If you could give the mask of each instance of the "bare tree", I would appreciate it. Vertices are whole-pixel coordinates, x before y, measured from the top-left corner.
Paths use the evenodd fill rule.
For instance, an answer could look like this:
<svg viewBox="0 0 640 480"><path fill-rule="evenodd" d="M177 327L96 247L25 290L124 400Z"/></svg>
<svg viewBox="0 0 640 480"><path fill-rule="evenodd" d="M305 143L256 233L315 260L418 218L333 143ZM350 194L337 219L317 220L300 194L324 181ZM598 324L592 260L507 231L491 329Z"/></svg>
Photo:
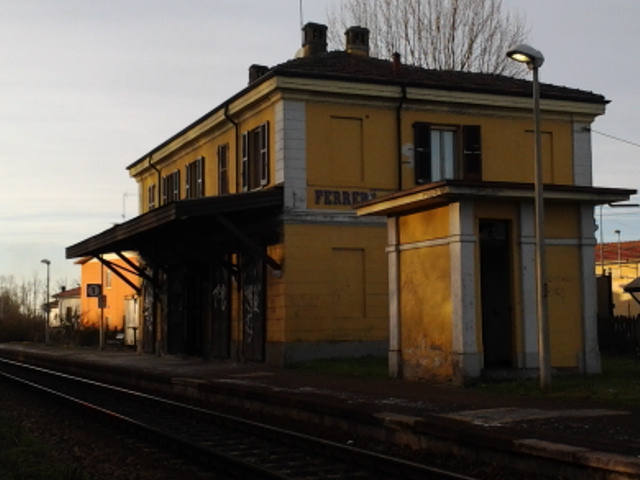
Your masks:
<svg viewBox="0 0 640 480"><path fill-rule="evenodd" d="M350 26L357 25L370 28L370 51L373 56L389 59L394 52L399 52L406 63L441 70L471 71L519 76L523 75L523 68L506 58L507 49L519 43L524 43L530 30L523 16L502 9L502 0L345 0L328 13L329 33L329 43L333 49L343 44L342 33Z"/></svg>

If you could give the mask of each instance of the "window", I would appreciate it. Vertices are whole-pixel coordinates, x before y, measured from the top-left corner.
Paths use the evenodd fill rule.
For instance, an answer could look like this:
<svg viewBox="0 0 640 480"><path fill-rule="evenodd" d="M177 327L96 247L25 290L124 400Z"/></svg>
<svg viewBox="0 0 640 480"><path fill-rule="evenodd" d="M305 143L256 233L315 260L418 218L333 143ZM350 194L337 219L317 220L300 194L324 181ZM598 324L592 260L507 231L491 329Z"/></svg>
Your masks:
<svg viewBox="0 0 640 480"><path fill-rule="evenodd" d="M147 193L148 210L153 210L156 206L156 185L155 183L148 186Z"/></svg>
<svg viewBox="0 0 640 480"><path fill-rule="evenodd" d="M204 196L204 157L201 157L185 166L186 181L185 198L191 199L196 198L200 198Z"/></svg>
<svg viewBox="0 0 640 480"><path fill-rule="evenodd" d="M219 145L217 150L218 162L218 194L228 194L229 192L228 168L229 152L229 144Z"/></svg>
<svg viewBox="0 0 640 480"><path fill-rule="evenodd" d="M253 190L269 184L269 135L268 122L267 122L253 129L242 134L242 191L248 191Z"/></svg>
<svg viewBox="0 0 640 480"><path fill-rule="evenodd" d="M162 177L162 203L163 205L180 199L180 171L176 170L170 174Z"/></svg>
<svg viewBox="0 0 640 480"><path fill-rule="evenodd" d="M452 179L456 177L455 166L456 153L455 151L456 130L435 129L431 129L430 133L431 151L431 177L433 181L444 179Z"/></svg>
<svg viewBox="0 0 640 480"><path fill-rule="evenodd" d="M415 183L422 184L448 179L481 180L481 143L480 126L445 127L441 126L435 126L425 123L415 123L414 128Z"/></svg>

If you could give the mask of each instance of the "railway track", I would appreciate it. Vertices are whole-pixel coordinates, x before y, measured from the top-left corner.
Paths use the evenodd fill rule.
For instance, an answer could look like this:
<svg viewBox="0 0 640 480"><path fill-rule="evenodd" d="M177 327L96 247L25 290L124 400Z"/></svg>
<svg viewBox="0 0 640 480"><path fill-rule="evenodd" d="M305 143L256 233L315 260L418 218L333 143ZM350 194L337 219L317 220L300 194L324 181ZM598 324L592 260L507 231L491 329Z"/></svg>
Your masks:
<svg viewBox="0 0 640 480"><path fill-rule="evenodd" d="M12 361L0 359L0 377L27 387L41 395L47 395L107 422L127 430L128 434L143 438L147 442L172 454L187 457L205 471L220 472L231 478L266 479L370 479L473 480L471 477L324 440L197 407Z"/></svg>

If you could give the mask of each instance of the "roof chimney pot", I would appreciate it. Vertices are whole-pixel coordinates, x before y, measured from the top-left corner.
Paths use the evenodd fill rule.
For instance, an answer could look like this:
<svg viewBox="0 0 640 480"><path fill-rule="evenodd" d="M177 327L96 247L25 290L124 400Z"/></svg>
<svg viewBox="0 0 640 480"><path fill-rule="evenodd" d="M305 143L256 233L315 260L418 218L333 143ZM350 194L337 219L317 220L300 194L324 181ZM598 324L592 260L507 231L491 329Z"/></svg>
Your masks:
<svg viewBox="0 0 640 480"><path fill-rule="evenodd" d="M268 72L269 68L270 67L263 65L254 64L249 67L249 84L253 83Z"/></svg>
<svg viewBox="0 0 640 480"><path fill-rule="evenodd" d="M314 23L307 23L303 28L303 39L301 56L306 57L322 54L327 52L327 26L325 25Z"/></svg>
<svg viewBox="0 0 640 480"><path fill-rule="evenodd" d="M358 55L369 56L369 29L358 26L352 26L345 31L346 43L346 49L347 53L357 54Z"/></svg>
<svg viewBox="0 0 640 480"><path fill-rule="evenodd" d="M400 53L396 52L392 53L392 58L393 62L392 67L394 75L399 75L401 72L401 68L402 66L401 61L401 57Z"/></svg>

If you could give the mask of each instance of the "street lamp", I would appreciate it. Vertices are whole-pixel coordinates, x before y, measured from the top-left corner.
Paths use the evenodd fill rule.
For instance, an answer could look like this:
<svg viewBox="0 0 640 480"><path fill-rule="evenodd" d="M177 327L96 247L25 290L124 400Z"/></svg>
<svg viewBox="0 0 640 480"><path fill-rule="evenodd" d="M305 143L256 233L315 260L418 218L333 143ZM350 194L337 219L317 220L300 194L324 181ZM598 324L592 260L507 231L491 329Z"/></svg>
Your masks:
<svg viewBox="0 0 640 480"><path fill-rule="evenodd" d="M618 273L618 277L621 278L622 277L621 268L621 232L618 228L613 232L618 235L617 236L617 253Z"/></svg>
<svg viewBox="0 0 640 480"><path fill-rule="evenodd" d="M551 382L549 340L549 328L547 310L547 290L545 256L543 177L540 123L540 89L538 71L544 62L544 57L541 52L528 45L520 44L508 51L507 56L516 61L526 64L533 74L533 102L534 124L534 154L535 166L534 170L535 222L536 280L536 297L537 309L540 385L542 389L548 388Z"/></svg>
<svg viewBox="0 0 640 480"><path fill-rule="evenodd" d="M46 280L46 292L47 292L45 305L46 311L45 336L45 344L48 345L49 343L49 335L50 313L50 266L51 262L47 259L44 259L40 262L46 264L47 273Z"/></svg>

